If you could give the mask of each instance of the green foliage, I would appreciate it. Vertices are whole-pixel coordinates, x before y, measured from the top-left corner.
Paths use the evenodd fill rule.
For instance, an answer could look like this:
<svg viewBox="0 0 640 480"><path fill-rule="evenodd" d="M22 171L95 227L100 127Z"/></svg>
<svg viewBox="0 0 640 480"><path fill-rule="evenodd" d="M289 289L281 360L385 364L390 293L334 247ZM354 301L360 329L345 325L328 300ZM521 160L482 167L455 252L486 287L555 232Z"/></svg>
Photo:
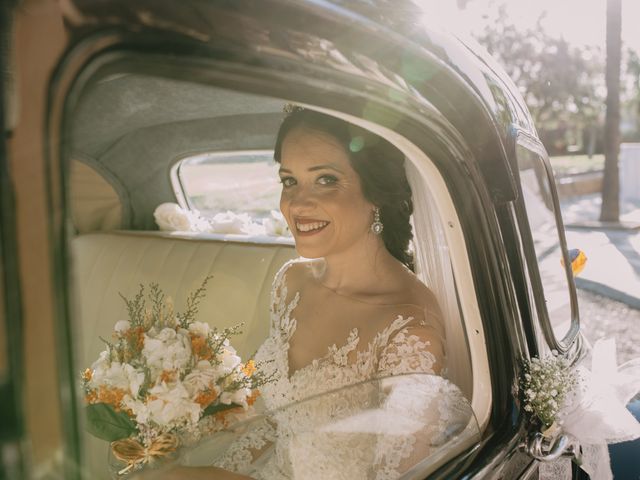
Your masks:
<svg viewBox="0 0 640 480"><path fill-rule="evenodd" d="M218 413L235 408L242 407L234 403L227 404L217 403L212 403L205 409L203 413L203 417L211 415Z"/></svg>
<svg viewBox="0 0 640 480"><path fill-rule="evenodd" d="M85 409L87 422L87 431L98 438L111 442L120 439L127 438L137 432L134 421L123 411L116 412L112 406L104 403L89 404Z"/></svg>
<svg viewBox="0 0 640 480"><path fill-rule="evenodd" d="M120 297L122 298L126 305L128 311L128 315L132 326L140 326L143 324L144 316L144 309L145 305L144 298L144 286L140 285L137 293L134 298L130 300L123 295L123 294L119 292Z"/></svg>
<svg viewBox="0 0 640 480"><path fill-rule="evenodd" d="M179 313L176 316L180 325L184 328L188 328L188 324L194 321L198 312L200 302L204 297L207 284L212 277L210 274L203 281L199 288L190 294L187 299L187 303L185 312Z"/></svg>
<svg viewBox="0 0 640 480"><path fill-rule="evenodd" d="M584 127L597 121L604 106L604 65L602 52L596 47L581 47L570 45L566 40L549 35L542 26L543 17L539 18L535 28L520 31L509 19L504 6L497 11L497 18L487 22L487 28L476 38L502 65L521 91L538 127L545 129L555 129L564 123L577 127Z"/></svg>

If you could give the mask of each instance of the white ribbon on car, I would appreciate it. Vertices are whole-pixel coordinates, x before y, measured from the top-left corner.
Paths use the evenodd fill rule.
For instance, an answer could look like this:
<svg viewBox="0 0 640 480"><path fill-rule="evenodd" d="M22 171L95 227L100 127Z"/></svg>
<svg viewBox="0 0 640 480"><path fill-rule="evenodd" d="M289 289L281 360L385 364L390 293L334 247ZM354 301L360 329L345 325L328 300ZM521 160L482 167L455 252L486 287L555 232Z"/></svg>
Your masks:
<svg viewBox="0 0 640 480"><path fill-rule="evenodd" d="M558 417L562 433L576 439L583 448L581 468L590 475L592 480L612 480L612 475L607 444L617 443L640 438L640 424L626 407L627 403L640 391L640 357L618 366L616 359L616 345L614 339L597 340L592 351L592 362L590 370L584 366L578 366L577 371L580 376L576 390L559 413ZM570 459L562 458L550 463L542 463L540 467L540 479L554 479L571 477Z"/></svg>

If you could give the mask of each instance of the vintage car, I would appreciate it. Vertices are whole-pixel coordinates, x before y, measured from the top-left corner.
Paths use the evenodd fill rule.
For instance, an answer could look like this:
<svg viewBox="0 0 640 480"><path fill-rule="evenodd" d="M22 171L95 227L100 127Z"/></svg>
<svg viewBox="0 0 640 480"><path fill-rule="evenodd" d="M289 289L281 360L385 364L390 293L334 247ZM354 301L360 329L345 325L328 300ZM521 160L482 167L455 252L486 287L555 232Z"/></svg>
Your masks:
<svg viewBox="0 0 640 480"><path fill-rule="evenodd" d="M2 51L4 131L2 143L0 365L3 468L10 478L108 478L106 444L85 434L78 373L96 358L116 322L127 314L118 294L133 295L141 283L158 282L175 298L182 298L208 274L214 275L200 313L212 326L225 327L244 320L245 330L234 342L242 356L252 353L268 333L268 293L274 274L285 261L296 256L290 237L234 228L211 233L158 231L153 210L168 201L212 216L228 210L258 223L276 209L279 191L272 159L274 139L287 101L345 119L388 139L405 154L414 194L415 254L425 259L417 274L436 292L446 314L451 377L469 399L478 431L471 441L445 448L439 459L425 458L407 478L536 478L539 464L580 450L561 436L542 448L536 440L540 426L524 415L518 383L522 359L548 354L553 348L574 365L585 355L576 295L551 166L518 89L484 51L472 42L441 31L436 21L410 1L364 0L300 1L144 0L71 0L64 2L27 2L18 8L2 3L2 36L9 48Z"/></svg>

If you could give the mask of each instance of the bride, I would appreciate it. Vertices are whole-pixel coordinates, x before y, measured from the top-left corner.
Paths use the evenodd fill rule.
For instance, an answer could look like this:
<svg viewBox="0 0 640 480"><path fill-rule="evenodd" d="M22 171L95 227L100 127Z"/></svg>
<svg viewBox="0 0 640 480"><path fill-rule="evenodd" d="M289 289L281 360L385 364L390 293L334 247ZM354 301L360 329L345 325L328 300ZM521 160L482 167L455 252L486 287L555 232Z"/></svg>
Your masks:
<svg viewBox="0 0 640 480"><path fill-rule="evenodd" d="M213 466L195 470L205 478L325 478L395 478L426 455L434 443L441 443L453 412L470 412L459 390L440 376L446 369L443 320L434 294L414 275L409 243L412 237L411 217L413 206L402 153L383 139L336 118L315 111L294 107L283 121L278 134L274 153L282 185L280 208L295 239L296 249L301 257L282 266L273 283L270 334L255 356L274 380L261 387L262 398L268 411L350 385L361 385L331 399L304 403L297 409L285 409L239 438ZM396 389L394 407L387 414L423 420L421 431L401 435L321 433L319 427L327 418L357 412L383 383L361 383L370 379L412 373L425 374Z"/></svg>

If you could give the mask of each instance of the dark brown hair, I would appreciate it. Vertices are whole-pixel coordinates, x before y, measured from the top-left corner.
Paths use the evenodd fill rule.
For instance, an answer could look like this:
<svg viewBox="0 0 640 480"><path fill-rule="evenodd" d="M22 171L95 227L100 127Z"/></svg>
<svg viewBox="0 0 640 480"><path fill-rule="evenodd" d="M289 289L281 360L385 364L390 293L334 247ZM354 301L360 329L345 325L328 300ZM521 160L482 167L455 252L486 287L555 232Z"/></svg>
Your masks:
<svg viewBox="0 0 640 480"><path fill-rule="evenodd" d="M380 217L384 226L382 237L386 248L393 256L413 271L413 256L409 250L409 244L413 236L410 218L413 211L411 191L404 168L404 155L394 146L384 139L368 131L340 119L312 110L295 108L284 119L279 129L274 150L274 157L277 162L281 162L282 144L288 133L295 128L302 128L325 133L336 139L348 154L352 166L360 178L362 190L366 199L380 209Z"/></svg>

